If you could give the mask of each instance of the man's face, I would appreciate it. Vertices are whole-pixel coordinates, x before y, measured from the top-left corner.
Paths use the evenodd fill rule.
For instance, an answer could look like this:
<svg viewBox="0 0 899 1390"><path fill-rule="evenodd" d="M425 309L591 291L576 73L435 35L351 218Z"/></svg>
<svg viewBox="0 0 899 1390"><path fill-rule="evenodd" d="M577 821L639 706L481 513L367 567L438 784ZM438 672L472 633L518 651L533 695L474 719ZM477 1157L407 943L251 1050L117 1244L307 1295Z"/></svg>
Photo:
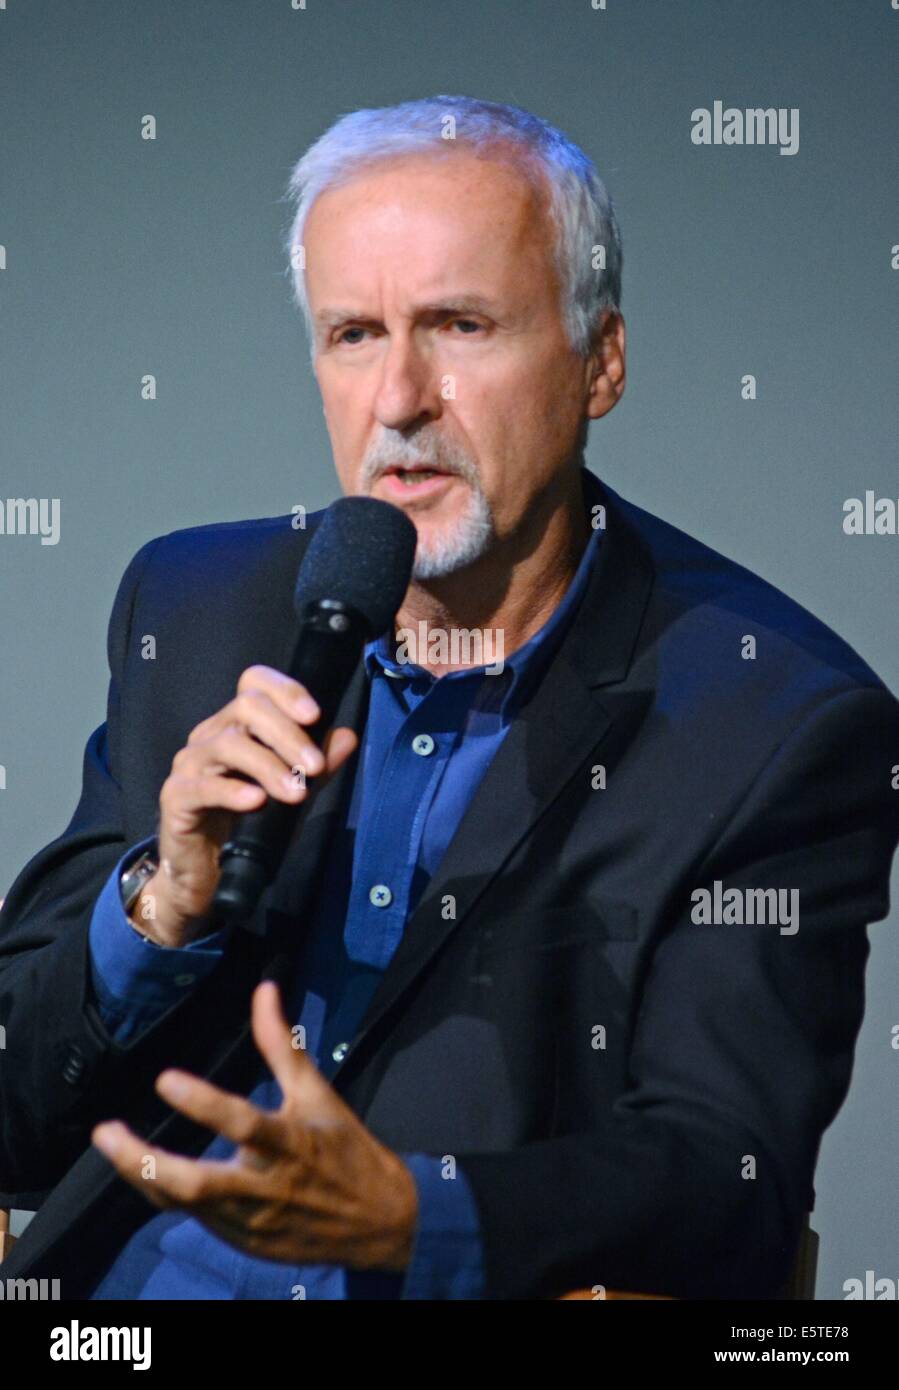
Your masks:
<svg viewBox="0 0 899 1390"><path fill-rule="evenodd" d="M316 334L315 366L338 475L345 494L368 494L401 506L416 524L419 538L414 578L436 578L464 567L528 524L540 499L579 463L575 449L585 414L604 413L586 408L590 368L570 347L562 320L559 282L553 263L553 236L541 194L511 165L458 150L435 156L414 155L378 164L315 200L305 227L306 286ZM431 465L437 475L408 484L399 470Z"/></svg>

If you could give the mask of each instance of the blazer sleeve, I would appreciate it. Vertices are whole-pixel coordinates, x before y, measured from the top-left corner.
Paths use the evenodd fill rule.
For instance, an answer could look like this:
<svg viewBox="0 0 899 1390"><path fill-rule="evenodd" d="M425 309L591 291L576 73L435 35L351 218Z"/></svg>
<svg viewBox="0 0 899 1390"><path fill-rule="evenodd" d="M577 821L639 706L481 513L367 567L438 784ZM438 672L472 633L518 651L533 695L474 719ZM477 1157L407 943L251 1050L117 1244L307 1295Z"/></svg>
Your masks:
<svg viewBox="0 0 899 1390"><path fill-rule="evenodd" d="M84 1084L94 1073L99 1059L114 1045L98 1014L90 976L89 929L95 903L106 881L127 848L122 814L119 701L135 596L149 558L161 537L144 545L130 561L119 584L108 625L107 650L109 673L106 720L89 736L84 753L82 787L79 803L66 830L32 858L15 880L0 911L0 1018L5 1046L0 1055L0 1188L7 1192L36 1191L53 1185L85 1146L96 1117L84 1094Z"/></svg>
<svg viewBox="0 0 899 1390"><path fill-rule="evenodd" d="M813 1179L820 1139L847 1095L864 1004L864 974L869 948L865 925L889 911L889 873L899 831L899 706L885 689L862 688L828 697L782 744L755 779L667 921L651 956L630 1043L630 1082L600 1130L551 1138L510 1151L456 1156L473 1192L485 1243L486 1298L555 1297L576 1288L597 1286L693 1298L772 1298L789 1272L802 1222L813 1199ZM798 890L798 930L791 934L775 925L699 924L694 890L713 890L716 879L726 887Z"/></svg>

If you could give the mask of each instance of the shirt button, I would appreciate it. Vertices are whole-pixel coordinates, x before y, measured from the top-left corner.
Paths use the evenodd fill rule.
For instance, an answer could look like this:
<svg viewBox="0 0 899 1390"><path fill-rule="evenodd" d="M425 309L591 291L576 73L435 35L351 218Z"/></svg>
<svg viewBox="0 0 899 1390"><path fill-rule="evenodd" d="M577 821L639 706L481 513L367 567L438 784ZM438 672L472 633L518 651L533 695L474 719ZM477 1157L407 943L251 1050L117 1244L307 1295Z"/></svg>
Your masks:
<svg viewBox="0 0 899 1390"><path fill-rule="evenodd" d="M376 884L370 889L369 896L370 902L377 907L385 907L389 906L393 899L393 894L389 887L383 884Z"/></svg>
<svg viewBox="0 0 899 1390"><path fill-rule="evenodd" d="M340 1042L332 1049L332 1059L336 1062L342 1062L348 1053L350 1045L348 1042Z"/></svg>
<svg viewBox="0 0 899 1390"><path fill-rule="evenodd" d="M194 983L196 979L196 975L187 973L189 974L180 974L174 977L174 985L181 987L186 987Z"/></svg>
<svg viewBox="0 0 899 1390"><path fill-rule="evenodd" d="M421 756L429 756L434 750L435 746L435 741L429 734L418 734L412 741L411 747L414 752Z"/></svg>

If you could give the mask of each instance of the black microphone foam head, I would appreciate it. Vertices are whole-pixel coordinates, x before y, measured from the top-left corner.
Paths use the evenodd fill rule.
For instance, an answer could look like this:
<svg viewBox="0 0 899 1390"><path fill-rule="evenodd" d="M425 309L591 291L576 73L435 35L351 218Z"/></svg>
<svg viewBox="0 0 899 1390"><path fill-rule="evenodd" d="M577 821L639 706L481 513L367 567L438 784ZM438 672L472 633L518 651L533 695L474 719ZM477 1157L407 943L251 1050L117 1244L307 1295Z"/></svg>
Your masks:
<svg viewBox="0 0 899 1390"><path fill-rule="evenodd" d="M403 600L410 581L417 541L416 527L399 507L370 497L353 495L339 498L326 509L311 538L299 570L294 597L295 610L301 619L310 603L327 599L338 600L357 610L367 621L373 638L380 637L391 624Z"/></svg>

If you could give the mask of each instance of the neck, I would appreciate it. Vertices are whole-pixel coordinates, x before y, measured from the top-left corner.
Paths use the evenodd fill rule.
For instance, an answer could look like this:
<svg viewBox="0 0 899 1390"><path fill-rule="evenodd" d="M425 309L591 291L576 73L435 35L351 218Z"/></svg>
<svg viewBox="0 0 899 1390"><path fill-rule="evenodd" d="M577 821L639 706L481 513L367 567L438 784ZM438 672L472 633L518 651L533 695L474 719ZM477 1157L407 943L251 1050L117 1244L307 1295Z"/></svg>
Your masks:
<svg viewBox="0 0 899 1390"><path fill-rule="evenodd" d="M548 620L566 593L592 534L579 471L563 494L538 499L533 512L514 534L496 542L478 561L444 578L411 584L396 619L396 627L413 631L417 645L416 664L437 676L483 663L479 651L497 651L497 643L504 659L526 643ZM460 629L482 633L482 646L473 647L474 654L466 659L463 644L451 642L452 631ZM431 639L419 640L423 634L446 633L445 652ZM438 660L426 659L436 653Z"/></svg>

